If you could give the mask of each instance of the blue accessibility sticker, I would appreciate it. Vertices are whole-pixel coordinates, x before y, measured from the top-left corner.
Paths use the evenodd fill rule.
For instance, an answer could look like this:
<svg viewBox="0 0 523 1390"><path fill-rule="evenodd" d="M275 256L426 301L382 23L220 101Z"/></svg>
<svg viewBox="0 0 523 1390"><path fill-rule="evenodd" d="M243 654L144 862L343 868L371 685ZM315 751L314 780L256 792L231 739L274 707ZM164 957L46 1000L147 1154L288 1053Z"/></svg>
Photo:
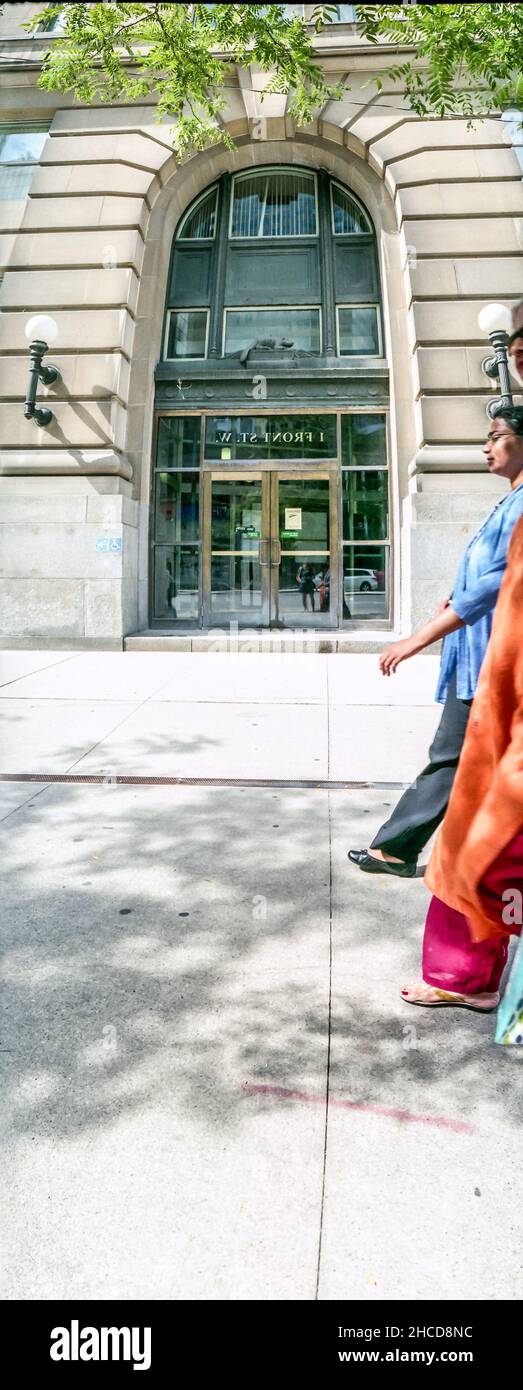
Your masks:
<svg viewBox="0 0 523 1390"><path fill-rule="evenodd" d="M122 537L111 537L107 536L96 538L96 551L106 553L117 553L122 551Z"/></svg>

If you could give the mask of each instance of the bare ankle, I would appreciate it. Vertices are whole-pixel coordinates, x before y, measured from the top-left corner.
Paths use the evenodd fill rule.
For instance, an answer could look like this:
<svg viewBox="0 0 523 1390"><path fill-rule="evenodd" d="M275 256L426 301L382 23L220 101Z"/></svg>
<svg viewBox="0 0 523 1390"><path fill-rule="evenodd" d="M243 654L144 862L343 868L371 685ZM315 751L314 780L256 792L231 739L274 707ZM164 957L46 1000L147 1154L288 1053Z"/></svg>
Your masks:
<svg viewBox="0 0 523 1390"><path fill-rule="evenodd" d="M368 852L371 856L387 862L397 863L402 864L404 861L393 856L378 848L374 849L370 848Z"/></svg>

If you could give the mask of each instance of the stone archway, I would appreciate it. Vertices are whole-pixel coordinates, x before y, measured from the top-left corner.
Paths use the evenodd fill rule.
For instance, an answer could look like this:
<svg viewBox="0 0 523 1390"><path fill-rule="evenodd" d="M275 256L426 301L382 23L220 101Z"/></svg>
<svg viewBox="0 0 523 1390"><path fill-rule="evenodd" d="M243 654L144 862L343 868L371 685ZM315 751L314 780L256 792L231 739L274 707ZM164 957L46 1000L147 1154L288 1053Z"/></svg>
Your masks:
<svg viewBox="0 0 523 1390"><path fill-rule="evenodd" d="M365 147L351 138L351 149L340 143L340 128L322 121L320 131L297 132L287 121L266 121L266 134L280 137L252 141L245 121L228 127L237 143L235 151L216 145L178 166L173 155L168 155L146 198L150 210L145 239L144 259L137 305L137 321L129 385L129 421L125 451L132 464L141 513L139 556L140 627L147 625L148 529L154 407L154 370L160 356L166 287L172 239L178 221L189 204L225 171L236 172L266 164L299 162L302 167L323 168L353 191L369 210L376 230L383 295L386 350L391 372L390 448L393 483L392 518L395 535L399 536L400 506L408 491L408 465L415 448L414 401L407 330L408 286L405 282L404 250L391 194L380 174L369 164ZM396 603L399 599L399 546L396 546L394 584Z"/></svg>

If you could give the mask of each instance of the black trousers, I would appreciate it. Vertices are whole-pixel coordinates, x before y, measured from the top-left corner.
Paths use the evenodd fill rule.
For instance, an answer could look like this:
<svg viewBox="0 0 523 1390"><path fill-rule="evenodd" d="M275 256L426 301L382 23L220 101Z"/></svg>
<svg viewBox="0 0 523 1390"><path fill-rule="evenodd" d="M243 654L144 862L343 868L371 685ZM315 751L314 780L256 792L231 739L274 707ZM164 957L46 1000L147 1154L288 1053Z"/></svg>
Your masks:
<svg viewBox="0 0 523 1390"><path fill-rule="evenodd" d="M429 762L410 787L404 792L388 820L380 829L372 842L371 848L379 848L407 862L413 863L443 818L447 807L464 739L472 700L460 700L456 694L456 677L454 674L450 684L440 723L429 751Z"/></svg>

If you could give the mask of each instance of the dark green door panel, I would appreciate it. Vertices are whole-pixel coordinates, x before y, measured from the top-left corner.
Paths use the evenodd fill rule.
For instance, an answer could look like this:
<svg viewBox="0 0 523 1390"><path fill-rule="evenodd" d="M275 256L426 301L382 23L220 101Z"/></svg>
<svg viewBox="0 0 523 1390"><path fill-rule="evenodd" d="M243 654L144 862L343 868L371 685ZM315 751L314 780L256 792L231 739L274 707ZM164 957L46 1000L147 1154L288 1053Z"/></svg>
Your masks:
<svg viewBox="0 0 523 1390"><path fill-rule="evenodd" d="M290 245L287 240L284 245L265 245L260 241L254 244L238 246L232 243L229 248L225 295L225 304L231 305L312 304L319 303L321 299L319 255L318 243L305 244L301 241Z"/></svg>

